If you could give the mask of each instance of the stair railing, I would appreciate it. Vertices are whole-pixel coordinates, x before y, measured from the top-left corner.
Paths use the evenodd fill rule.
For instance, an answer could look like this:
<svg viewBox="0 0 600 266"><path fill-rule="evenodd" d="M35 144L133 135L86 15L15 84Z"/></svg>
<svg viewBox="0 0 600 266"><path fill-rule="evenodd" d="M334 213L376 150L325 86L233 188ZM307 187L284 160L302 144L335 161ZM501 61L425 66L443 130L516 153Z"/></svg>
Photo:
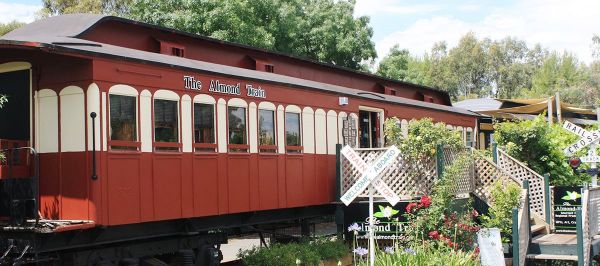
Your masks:
<svg viewBox="0 0 600 266"><path fill-rule="evenodd" d="M531 238L530 211L529 195L527 186L528 186L527 182L524 182L524 187L521 191L521 204L519 208L513 209L512 214L513 223L512 226L513 260L513 265L520 266L524 266L526 259Z"/></svg>

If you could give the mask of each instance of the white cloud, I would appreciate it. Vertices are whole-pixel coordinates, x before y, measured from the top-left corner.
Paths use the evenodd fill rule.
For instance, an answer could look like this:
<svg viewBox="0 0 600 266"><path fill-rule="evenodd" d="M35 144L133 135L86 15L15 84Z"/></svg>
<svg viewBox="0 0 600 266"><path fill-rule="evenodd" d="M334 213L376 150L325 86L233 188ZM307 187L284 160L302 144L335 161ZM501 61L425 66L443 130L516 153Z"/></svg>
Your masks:
<svg viewBox="0 0 600 266"><path fill-rule="evenodd" d="M427 13L436 11L440 9L441 7L437 5L429 4L404 5L398 0L379 0L375 2L375 4L373 0L357 0L355 7L355 16L364 16L362 15L372 16L379 13L404 14L412 14Z"/></svg>
<svg viewBox="0 0 600 266"><path fill-rule="evenodd" d="M405 29L390 34L377 42L376 48L380 59L385 56L394 44L399 44L401 48L407 48L413 53L421 55L425 51L429 50L434 42L442 40L447 41L450 47L455 46L460 37L469 31L474 31L479 38L488 37L494 39L499 39L508 36L513 36L526 41L531 46L537 43L552 50L573 52L582 60L587 62L591 61L591 54L590 45L593 34L600 34L600 9L600 1L591 0L587 1L581 0L566 1L560 0L526 0L504 9L495 9L479 21L469 22L450 16L440 16L418 20Z"/></svg>
<svg viewBox="0 0 600 266"><path fill-rule="evenodd" d="M0 23L5 23L13 21L27 22L28 23L34 21L36 12L43 7L39 5L32 5L16 3L10 3L0 2Z"/></svg>

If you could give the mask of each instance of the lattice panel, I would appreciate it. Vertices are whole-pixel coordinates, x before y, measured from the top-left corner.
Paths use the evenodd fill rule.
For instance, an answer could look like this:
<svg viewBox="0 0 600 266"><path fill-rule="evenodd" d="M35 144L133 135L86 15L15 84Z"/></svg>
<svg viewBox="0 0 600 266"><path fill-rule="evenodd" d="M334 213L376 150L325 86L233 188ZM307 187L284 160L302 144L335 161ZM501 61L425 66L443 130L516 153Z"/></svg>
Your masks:
<svg viewBox="0 0 600 266"><path fill-rule="evenodd" d="M506 173L522 183L523 180L529 180L529 195L531 203L531 210L540 216L545 218L545 199L544 178L540 175L526 166L524 164L510 156L505 152L499 149L498 150L498 164Z"/></svg>
<svg viewBox="0 0 600 266"><path fill-rule="evenodd" d="M492 185L498 180L502 180L502 182L514 182L511 178L503 172L492 162L484 156L480 154L476 154L475 159L475 187L474 192L478 197L487 202L492 202L491 193Z"/></svg>
<svg viewBox="0 0 600 266"><path fill-rule="evenodd" d="M589 188L588 211L589 217L590 225L589 223L590 236L596 236L600 231L600 216L599 218L600 210L600 188Z"/></svg>
<svg viewBox="0 0 600 266"><path fill-rule="evenodd" d="M424 158L418 162L414 162L406 163L400 154L396 159L393 164L389 167L380 175L385 183L399 196L404 199L412 198L428 194L430 194L436 175L436 162L434 158ZM343 155L341 164L342 170L341 183L342 195L360 178L360 174ZM386 149L354 149L364 161L369 164L376 160L380 155L384 153ZM368 197L367 190L358 197Z"/></svg>
<svg viewBox="0 0 600 266"><path fill-rule="evenodd" d="M456 187L455 194L459 194L468 193L472 192L474 188L474 164L471 164L470 166L464 169L461 177L456 182ZM451 165L454 161L458 157L463 154L467 154L471 153L471 148L464 148L456 149L445 147L443 155L444 155L444 166L447 167Z"/></svg>

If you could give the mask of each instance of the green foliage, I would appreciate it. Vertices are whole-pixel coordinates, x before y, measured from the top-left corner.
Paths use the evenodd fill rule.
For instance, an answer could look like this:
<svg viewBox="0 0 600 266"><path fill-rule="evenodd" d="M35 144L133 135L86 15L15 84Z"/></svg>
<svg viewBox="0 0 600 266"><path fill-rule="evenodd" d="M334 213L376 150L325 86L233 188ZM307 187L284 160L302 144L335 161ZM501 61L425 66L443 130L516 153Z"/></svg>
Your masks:
<svg viewBox="0 0 600 266"><path fill-rule="evenodd" d="M124 13L133 0L43 0L43 7L38 14L42 17L48 17L62 14L83 13L108 14L115 15L119 15Z"/></svg>
<svg viewBox="0 0 600 266"><path fill-rule="evenodd" d="M0 36L2 36L16 29L21 27L26 24L26 23L15 21L10 22L5 24L4 23L0 23ZM0 103L1 101L1 94L0 96Z"/></svg>
<svg viewBox="0 0 600 266"><path fill-rule="evenodd" d="M459 251L436 246L418 246L411 249L399 250L392 253L380 252L376 255L375 266L388 266L390 265L401 266L477 266L481 265L479 261L477 252L471 252ZM368 261L362 259L356 266L364 266L368 265Z"/></svg>
<svg viewBox="0 0 600 266"><path fill-rule="evenodd" d="M435 155L437 146L440 145L453 148L459 148L463 146L461 137L458 133L447 129L445 124L441 122L435 124L431 118L427 118L416 120L414 119L409 122L408 134L407 138L403 138L400 120L395 117L386 119L384 123L384 133L386 137L386 145L396 145L404 156L415 159L420 159L426 156L431 156Z"/></svg>
<svg viewBox="0 0 600 266"><path fill-rule="evenodd" d="M588 174L575 175L568 164L568 159L563 152L563 149L576 141L579 137L565 130L559 125L555 124L551 126L545 120L545 115L543 114L532 120L524 120L513 122L504 122L495 124L495 133L494 137L500 146L505 148L509 155L522 162L535 171L540 174L550 173L550 181L552 185L579 185L585 181L589 181L590 177ZM586 151L584 150L577 153L582 156Z"/></svg>
<svg viewBox="0 0 600 266"><path fill-rule="evenodd" d="M327 239L317 239L310 242L307 241L299 243L281 244L274 244L266 248L255 247L249 250L239 252L238 256L246 266L261 266L265 265L282 266L297 265L297 260L301 261L301 265L318 265L321 260L339 259L350 252L344 241Z"/></svg>
<svg viewBox="0 0 600 266"><path fill-rule="evenodd" d="M520 198L521 188L516 184L512 182L503 182L499 180L494 183L491 192L492 201L487 215L479 216L482 222L482 226L488 228L499 228L502 236L502 241L506 243L510 242L512 231L512 212L513 208L520 208Z"/></svg>
<svg viewBox="0 0 600 266"><path fill-rule="evenodd" d="M302 1L284 0L267 0L261 1L239 0L205 0L201 1L179 0L164 1L144 0L135 0L125 15L131 19L173 28L222 40L244 44L290 54L353 69L363 69L361 62L373 60L376 56L374 44L371 40L373 31L369 24L369 17L353 17L355 1L313 0Z"/></svg>

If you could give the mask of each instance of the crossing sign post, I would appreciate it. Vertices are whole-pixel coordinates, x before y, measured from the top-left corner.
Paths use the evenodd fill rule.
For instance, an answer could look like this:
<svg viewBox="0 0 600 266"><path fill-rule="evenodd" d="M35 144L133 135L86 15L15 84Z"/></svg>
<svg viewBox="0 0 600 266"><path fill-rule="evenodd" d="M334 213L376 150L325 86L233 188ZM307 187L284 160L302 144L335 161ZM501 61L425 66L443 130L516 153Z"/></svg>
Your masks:
<svg viewBox="0 0 600 266"><path fill-rule="evenodd" d="M370 266L374 265L375 252L374 237L374 209L373 204L374 190L376 190L393 206L399 202L400 198L393 191L380 177L381 173L391 165L399 155L400 152L396 146L391 146L370 165L365 162L350 146L346 146L341 150L341 154L348 159L352 166L358 170L361 176L344 195L339 199L347 206L368 187L369 195L369 246Z"/></svg>
<svg viewBox="0 0 600 266"><path fill-rule="evenodd" d="M600 162L600 156L597 155L596 148L600 140L600 130L588 131L568 121L564 121L563 128L581 137L577 142L564 149L564 153L568 156L572 155L576 152L588 146L590 147L588 153L588 155L580 158L582 162L590 163L592 169L597 169L597 163ZM592 186L597 186L597 171L593 171L592 178Z"/></svg>

